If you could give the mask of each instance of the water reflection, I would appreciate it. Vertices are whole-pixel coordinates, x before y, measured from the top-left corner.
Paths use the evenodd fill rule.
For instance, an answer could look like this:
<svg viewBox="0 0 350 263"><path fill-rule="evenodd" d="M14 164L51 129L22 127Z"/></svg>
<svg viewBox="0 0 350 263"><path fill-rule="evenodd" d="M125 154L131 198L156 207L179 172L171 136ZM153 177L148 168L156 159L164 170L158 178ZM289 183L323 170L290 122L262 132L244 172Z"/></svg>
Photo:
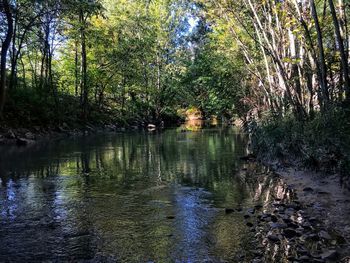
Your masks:
<svg viewBox="0 0 350 263"><path fill-rule="evenodd" d="M268 201L276 195L273 186L276 181L254 164L242 164L238 157L246 153L246 137L231 128L216 127L195 132L183 132L179 130L168 130L163 133L105 134L34 145L30 148L1 148L0 165L0 209L0 261L60 260L71 261L81 260L131 262L224 262L243 262L237 255L249 247L249 232L240 214L225 215L222 207L248 207L255 202Z"/></svg>

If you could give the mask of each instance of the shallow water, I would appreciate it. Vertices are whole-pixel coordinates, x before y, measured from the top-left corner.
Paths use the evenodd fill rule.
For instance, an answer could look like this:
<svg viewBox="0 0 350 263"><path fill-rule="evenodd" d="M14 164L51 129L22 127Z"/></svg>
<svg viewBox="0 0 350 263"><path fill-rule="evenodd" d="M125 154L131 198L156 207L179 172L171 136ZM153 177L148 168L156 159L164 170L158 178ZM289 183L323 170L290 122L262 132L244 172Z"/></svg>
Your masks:
<svg viewBox="0 0 350 263"><path fill-rule="evenodd" d="M157 133L128 133L104 134L39 143L28 148L0 147L0 262L60 261L85 262L243 262L241 254L252 246L250 231L240 213L225 214L224 207L249 207L260 198L265 189L255 179L247 180L247 164L240 162L239 157L246 154L246 137L230 127L222 127L188 130L184 127Z"/></svg>

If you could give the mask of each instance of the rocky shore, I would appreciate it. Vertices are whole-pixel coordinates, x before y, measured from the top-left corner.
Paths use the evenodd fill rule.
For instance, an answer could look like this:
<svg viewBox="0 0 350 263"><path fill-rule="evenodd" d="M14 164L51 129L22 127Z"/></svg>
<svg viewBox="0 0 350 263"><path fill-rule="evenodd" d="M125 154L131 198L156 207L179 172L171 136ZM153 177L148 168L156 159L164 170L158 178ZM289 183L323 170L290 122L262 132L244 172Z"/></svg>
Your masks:
<svg viewBox="0 0 350 263"><path fill-rule="evenodd" d="M342 183L340 176L336 175L329 176L309 171L298 170L279 166L279 168L274 167L269 172L279 187L270 187L271 192L267 202L262 202L244 211L240 209L227 209L225 213L237 212L241 213L250 229L255 241L253 250L246 253L249 258L254 258L252 262L256 263L261 262L333 262L350 263L350 191ZM251 157L246 160L251 162L255 160Z"/></svg>

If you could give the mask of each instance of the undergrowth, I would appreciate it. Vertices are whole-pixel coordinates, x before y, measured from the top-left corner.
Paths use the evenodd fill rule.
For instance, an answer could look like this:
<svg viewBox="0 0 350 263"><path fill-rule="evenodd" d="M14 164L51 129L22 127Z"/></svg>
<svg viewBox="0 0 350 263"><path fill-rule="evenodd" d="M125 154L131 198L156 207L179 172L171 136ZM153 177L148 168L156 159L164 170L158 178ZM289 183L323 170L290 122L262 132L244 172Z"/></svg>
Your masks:
<svg viewBox="0 0 350 263"><path fill-rule="evenodd" d="M289 160L293 160L304 166L314 169L330 172L339 172L343 174L349 174L350 168L350 110L336 107L331 109L325 114L318 113L311 119L301 121L290 115L282 117L266 117L260 121L251 121L248 125L252 140L252 149L258 156L269 159Z"/></svg>

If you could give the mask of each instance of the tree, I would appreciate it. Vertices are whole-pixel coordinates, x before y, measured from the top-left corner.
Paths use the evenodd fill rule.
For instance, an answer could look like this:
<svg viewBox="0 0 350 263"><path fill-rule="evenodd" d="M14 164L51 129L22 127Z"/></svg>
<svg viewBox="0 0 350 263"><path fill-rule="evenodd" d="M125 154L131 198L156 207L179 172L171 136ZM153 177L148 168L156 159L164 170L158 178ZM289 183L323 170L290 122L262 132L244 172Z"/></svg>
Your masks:
<svg viewBox="0 0 350 263"><path fill-rule="evenodd" d="M7 53L10 46L11 41L13 32L13 20L12 13L8 0L2 0L2 8L6 17L7 23L7 29L4 41L2 42L1 51L0 72L0 117L2 117L3 110L5 102L6 90L6 71Z"/></svg>

